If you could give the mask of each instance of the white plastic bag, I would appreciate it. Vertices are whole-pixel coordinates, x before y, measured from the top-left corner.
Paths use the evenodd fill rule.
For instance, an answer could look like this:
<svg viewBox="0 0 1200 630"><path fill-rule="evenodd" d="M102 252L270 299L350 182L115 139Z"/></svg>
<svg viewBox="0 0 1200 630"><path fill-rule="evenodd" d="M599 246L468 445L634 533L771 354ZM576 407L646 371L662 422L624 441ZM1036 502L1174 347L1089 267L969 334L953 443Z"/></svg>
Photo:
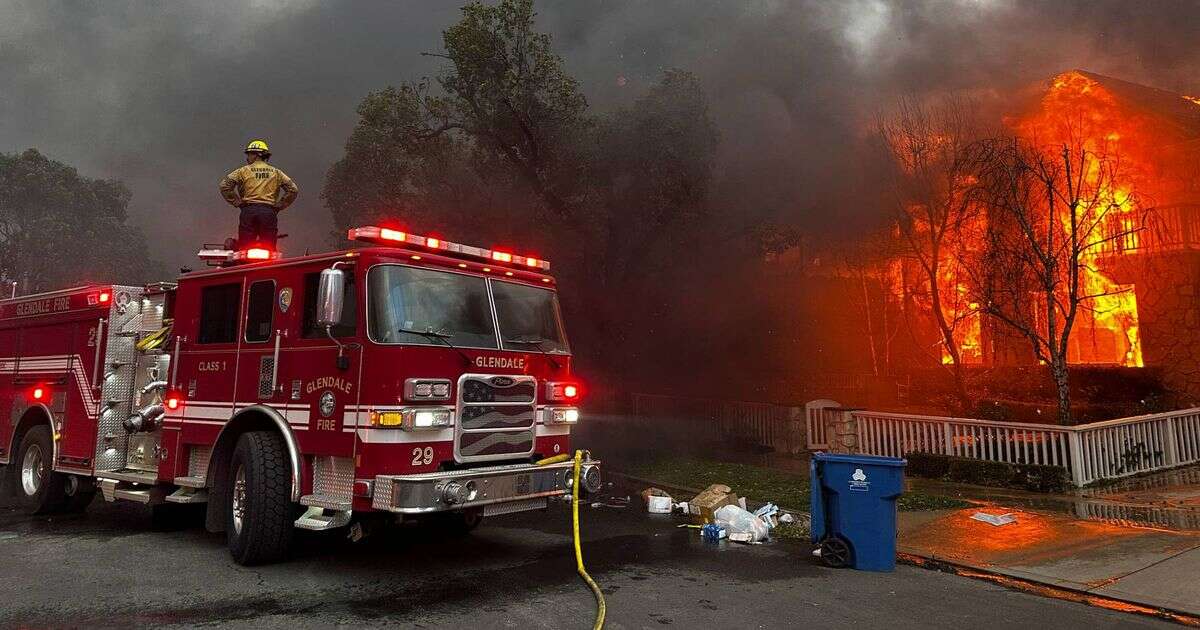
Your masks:
<svg viewBox="0 0 1200 630"><path fill-rule="evenodd" d="M749 536L745 542L758 542L769 538L769 529L762 519L737 505L728 505L720 508L714 513L714 522L728 530L731 540L734 539L734 534L744 534ZM744 536L737 536L738 540Z"/></svg>

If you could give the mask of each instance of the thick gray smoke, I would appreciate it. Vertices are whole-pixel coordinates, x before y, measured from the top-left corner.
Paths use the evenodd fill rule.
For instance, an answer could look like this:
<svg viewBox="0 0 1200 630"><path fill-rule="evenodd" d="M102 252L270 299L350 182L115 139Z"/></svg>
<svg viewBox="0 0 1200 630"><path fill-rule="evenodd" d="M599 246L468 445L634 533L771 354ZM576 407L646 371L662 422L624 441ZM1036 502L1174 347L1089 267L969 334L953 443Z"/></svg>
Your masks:
<svg viewBox="0 0 1200 630"><path fill-rule="evenodd" d="M962 0L895 2L877 0L804 1L546 0L540 4L541 21L595 106L627 102L672 66L700 74L722 131L718 202L734 221L786 220L811 230L852 230L869 217L870 178L857 169L855 149L873 113L900 94L965 89L998 108L1024 86L1076 67L1183 92L1200 91L1193 73L1199 56L1200 6L1188 0L1171 2ZM278 163L302 186L300 201L285 217L289 253L324 246L332 227L318 197L326 169L337 157L355 121L354 107L368 90L438 72L439 62L418 53L438 49L441 30L458 19L457 2L252 1L248 2L56 2L44 0L0 0L0 152L36 147L88 175L121 178L134 190L133 214L151 236L153 252L173 265L190 264L198 242L219 240L234 230L234 214L217 196L215 182L241 160L240 148L251 136L270 139Z"/></svg>

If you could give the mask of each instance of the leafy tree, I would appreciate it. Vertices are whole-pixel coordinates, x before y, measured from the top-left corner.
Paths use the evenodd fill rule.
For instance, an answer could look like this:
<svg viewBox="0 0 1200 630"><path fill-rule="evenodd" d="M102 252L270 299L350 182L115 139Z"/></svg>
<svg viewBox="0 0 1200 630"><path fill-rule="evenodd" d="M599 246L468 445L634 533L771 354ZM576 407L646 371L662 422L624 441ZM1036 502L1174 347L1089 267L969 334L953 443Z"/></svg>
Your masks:
<svg viewBox="0 0 1200 630"><path fill-rule="evenodd" d="M46 157L33 148L19 154L0 154L0 280L20 282L22 292L36 291L93 281L141 281L152 268L141 231L126 224L131 192L119 181L81 177L74 168Z"/></svg>
<svg viewBox="0 0 1200 630"><path fill-rule="evenodd" d="M490 6L475 1L463 8L463 18L444 32L444 53L433 54L450 64L436 81L412 81L369 94L358 107L360 119L345 148L345 155L329 171L322 195L339 228L402 217L407 224L488 243L518 242L555 260L560 278L596 289L567 298L564 307L595 327L574 335L614 341L639 314L628 308L654 267L664 268L669 253L681 251L697 234L706 208L717 136L700 83L689 73L671 69L656 86L629 106L602 114L591 113L576 81L565 72L548 35L535 31L532 0L505 0ZM601 346L616 357L620 345L607 343Z"/></svg>

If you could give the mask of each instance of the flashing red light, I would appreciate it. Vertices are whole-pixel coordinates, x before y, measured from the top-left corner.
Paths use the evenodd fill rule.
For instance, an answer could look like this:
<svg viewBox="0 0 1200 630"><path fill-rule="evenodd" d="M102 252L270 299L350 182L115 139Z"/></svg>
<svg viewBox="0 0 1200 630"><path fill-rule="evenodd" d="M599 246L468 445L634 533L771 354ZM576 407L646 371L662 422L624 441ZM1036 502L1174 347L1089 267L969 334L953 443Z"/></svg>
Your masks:
<svg viewBox="0 0 1200 630"><path fill-rule="evenodd" d="M496 251L492 251L492 258L497 261L509 263L512 262L512 254L504 252Z"/></svg>
<svg viewBox="0 0 1200 630"><path fill-rule="evenodd" d="M166 408L170 410L175 410L179 408L181 402L180 398L176 395L171 395L166 399L165 404Z"/></svg>
<svg viewBox="0 0 1200 630"><path fill-rule="evenodd" d="M267 260L271 258L271 251L264 248L251 248L246 251L246 258L253 260Z"/></svg>
<svg viewBox="0 0 1200 630"><path fill-rule="evenodd" d="M111 298L111 293L107 291L104 291L99 294L98 299L99 303L104 304L108 303Z"/></svg>
<svg viewBox="0 0 1200 630"><path fill-rule="evenodd" d="M406 236L405 232L384 228L380 228L379 237L386 240L399 241L406 241Z"/></svg>
<svg viewBox="0 0 1200 630"><path fill-rule="evenodd" d="M441 244L440 240L436 238L426 238L426 245L431 248L440 248Z"/></svg>
<svg viewBox="0 0 1200 630"><path fill-rule="evenodd" d="M537 267L540 265L540 261L536 258L530 257L526 257L526 265L530 267Z"/></svg>
<svg viewBox="0 0 1200 630"><path fill-rule="evenodd" d="M44 400L46 396L46 392L44 388L39 386L32 389L31 394L32 399L36 401L40 401Z"/></svg>
<svg viewBox="0 0 1200 630"><path fill-rule="evenodd" d="M579 388L575 385L566 385L563 389L563 394L565 398L570 399L576 399L579 395Z"/></svg>

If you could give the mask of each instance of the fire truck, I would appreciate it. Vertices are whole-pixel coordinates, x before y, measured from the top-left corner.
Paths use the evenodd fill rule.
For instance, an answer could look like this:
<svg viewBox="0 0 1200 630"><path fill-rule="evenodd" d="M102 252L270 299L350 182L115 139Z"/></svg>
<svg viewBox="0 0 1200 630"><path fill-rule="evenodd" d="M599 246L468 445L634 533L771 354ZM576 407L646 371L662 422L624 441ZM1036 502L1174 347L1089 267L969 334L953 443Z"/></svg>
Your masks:
<svg viewBox="0 0 1200 630"><path fill-rule="evenodd" d="M84 510L98 492L107 501L131 501L170 511L173 505L202 504L208 531L225 533L235 562L254 565L285 559L295 530L331 530L374 517L433 518L465 533L486 517L546 508L551 499L571 492L570 430L578 421L582 385L572 373L572 361L548 261L499 249L476 247L369 225L349 230L349 238L363 245L342 251L288 258L265 248L234 250L207 246L199 254L210 266L151 286L97 285L0 300L0 465L6 465L7 489L34 514ZM581 469L579 491L594 492L600 487L599 463L588 456Z"/></svg>

